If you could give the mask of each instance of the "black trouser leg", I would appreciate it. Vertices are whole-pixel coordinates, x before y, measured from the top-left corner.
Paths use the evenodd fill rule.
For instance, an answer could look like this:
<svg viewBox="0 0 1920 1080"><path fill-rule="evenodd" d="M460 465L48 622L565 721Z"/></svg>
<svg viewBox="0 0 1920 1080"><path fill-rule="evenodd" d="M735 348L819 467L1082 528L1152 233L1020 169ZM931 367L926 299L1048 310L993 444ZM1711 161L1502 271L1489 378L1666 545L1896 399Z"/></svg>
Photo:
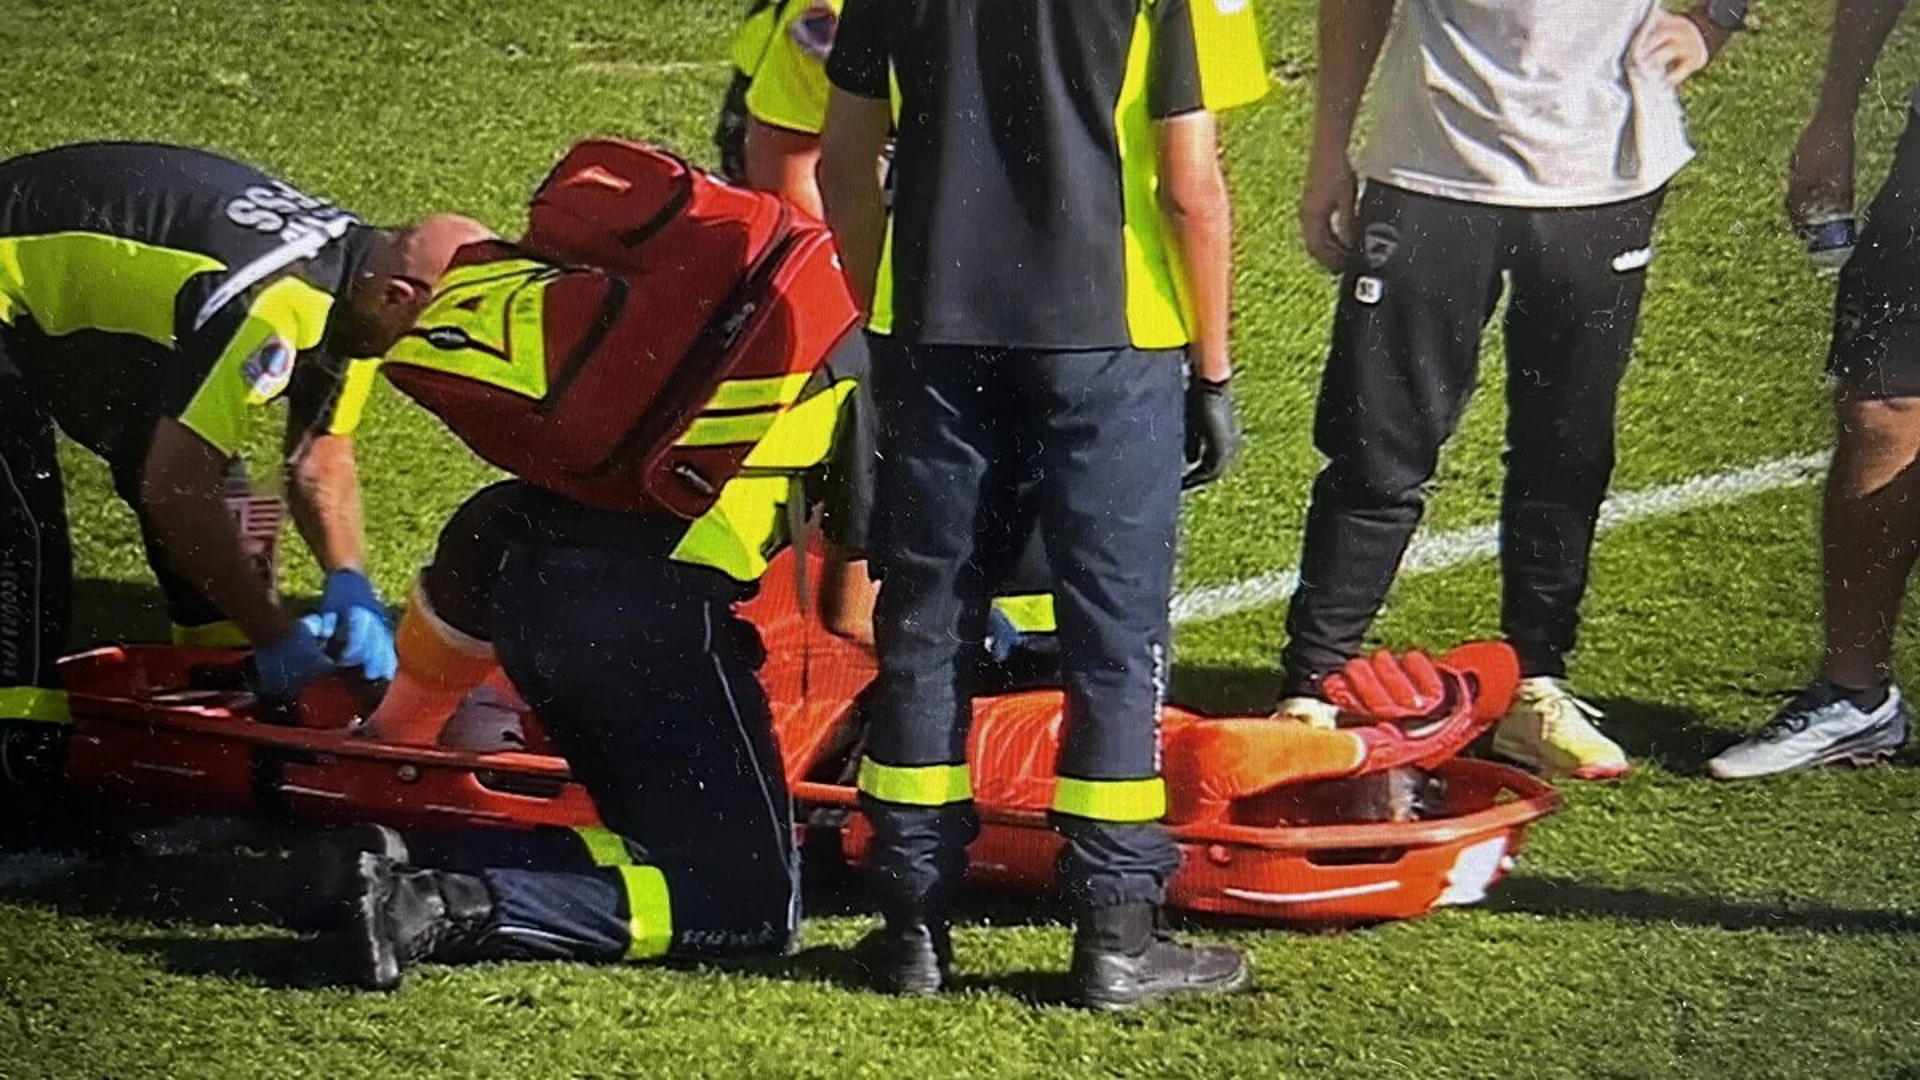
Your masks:
<svg viewBox="0 0 1920 1080"><path fill-rule="evenodd" d="M728 601L691 584L690 571L653 556L528 542L511 544L494 597L493 636L504 666L578 779L587 787L608 831L555 847L504 854L496 837L476 836L471 842L491 851L444 857L483 876L496 900L496 924L478 954L604 960L673 955L729 955L782 950L799 926L798 869L789 804L766 700L754 674L763 657L755 631L731 612Z"/></svg>
<svg viewBox="0 0 1920 1080"><path fill-rule="evenodd" d="M859 776L862 808L876 832L870 866L884 908L916 919L938 912L965 874L967 845L978 832L967 768L967 737L972 717L965 651L985 633L989 573L979 562L981 534L995 531L995 466L1010 459L1011 390L1003 381L1008 357L973 349L910 349L876 337L873 352L874 396L880 427L880 457L872 555L881 583L874 621L879 671L867 700L868 741Z"/></svg>
<svg viewBox="0 0 1920 1080"><path fill-rule="evenodd" d="M69 715L57 665L70 635L72 600L72 556L53 420L0 352L0 779L39 790L57 782L64 765Z"/></svg>
<svg viewBox="0 0 1920 1080"><path fill-rule="evenodd" d="M65 722L66 715L57 666L70 632L73 561L52 417L36 403L21 379L5 374L5 358L0 356L0 716Z"/></svg>
<svg viewBox="0 0 1920 1080"><path fill-rule="evenodd" d="M1282 662L1287 695L1317 693L1318 678L1355 655L1381 606L1424 509L1423 487L1435 472L1440 448L1452 434L1475 385L1481 332L1499 295L1504 246L1502 210L1369 184L1358 215L1356 248L1341 283L1329 360L1323 377L1315 423L1315 443L1327 461L1315 484L1304 537L1300 581L1289 610Z"/></svg>
<svg viewBox="0 0 1920 1080"><path fill-rule="evenodd" d="M1526 232L1511 264L1511 295L1505 321L1508 409L1506 471L1502 516L1503 631L1518 653L1525 676L1565 676L1567 655L1574 647L1598 512L1612 477L1617 394L1629 360L1643 293L1654 222L1663 196L1659 194L1603 207L1525 212L1514 220Z"/></svg>
<svg viewBox="0 0 1920 1080"><path fill-rule="evenodd" d="M1178 852L1159 821L1166 807L1160 774L1160 720L1170 659L1169 609L1177 539L1184 430L1184 370L1178 352L1121 350L1033 355L1014 372L1028 414L1023 428L1038 445L1042 534L1053 581L1067 711L1051 817L1068 842L1061 856L1061 890L1077 908L1163 902L1165 881L1178 866Z"/></svg>

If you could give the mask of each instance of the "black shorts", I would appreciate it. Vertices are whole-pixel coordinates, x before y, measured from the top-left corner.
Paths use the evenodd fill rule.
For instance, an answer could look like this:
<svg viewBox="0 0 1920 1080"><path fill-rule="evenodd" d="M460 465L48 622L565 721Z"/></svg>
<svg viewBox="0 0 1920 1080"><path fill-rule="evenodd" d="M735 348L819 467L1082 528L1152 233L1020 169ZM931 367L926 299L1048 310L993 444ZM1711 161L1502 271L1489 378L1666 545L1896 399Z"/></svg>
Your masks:
<svg viewBox="0 0 1920 1080"><path fill-rule="evenodd" d="M1867 212L1867 221L1852 256L1841 273L1828 370L1841 394L1851 399L1879 399L1920 396L1920 119L1911 121L1897 148L1891 173Z"/></svg>

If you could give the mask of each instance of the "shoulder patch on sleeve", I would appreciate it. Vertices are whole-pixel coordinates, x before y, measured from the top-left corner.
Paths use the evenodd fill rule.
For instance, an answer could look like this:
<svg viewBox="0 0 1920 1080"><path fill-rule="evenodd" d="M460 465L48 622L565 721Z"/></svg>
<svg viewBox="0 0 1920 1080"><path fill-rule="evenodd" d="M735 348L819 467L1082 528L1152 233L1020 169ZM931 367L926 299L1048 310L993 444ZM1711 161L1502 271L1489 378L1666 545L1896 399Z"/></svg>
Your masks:
<svg viewBox="0 0 1920 1080"><path fill-rule="evenodd" d="M248 389L249 404L260 405L272 401L287 389L293 375L295 350L285 339L275 335L269 337L243 362L241 376Z"/></svg>

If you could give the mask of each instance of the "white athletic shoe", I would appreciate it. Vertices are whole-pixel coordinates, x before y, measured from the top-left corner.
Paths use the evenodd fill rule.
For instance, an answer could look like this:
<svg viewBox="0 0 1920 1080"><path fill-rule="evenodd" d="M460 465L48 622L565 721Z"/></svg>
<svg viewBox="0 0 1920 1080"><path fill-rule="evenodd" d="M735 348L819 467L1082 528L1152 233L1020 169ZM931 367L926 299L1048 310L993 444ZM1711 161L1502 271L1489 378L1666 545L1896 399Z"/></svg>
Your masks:
<svg viewBox="0 0 1920 1080"><path fill-rule="evenodd" d="M1627 775L1632 767L1623 749L1592 722L1602 716L1599 710L1572 694L1557 678L1533 677L1522 680L1509 709L1496 728L1491 746L1493 753L1527 767L1547 777L1586 780L1614 779Z"/></svg>
<svg viewBox="0 0 1920 1080"><path fill-rule="evenodd" d="M1728 780L1752 778L1839 762L1866 764L1890 757L1907 741L1908 713L1899 690L1890 686L1886 701L1871 713L1861 710L1826 680L1816 680L1780 709L1757 734L1718 755L1706 768L1715 779Z"/></svg>

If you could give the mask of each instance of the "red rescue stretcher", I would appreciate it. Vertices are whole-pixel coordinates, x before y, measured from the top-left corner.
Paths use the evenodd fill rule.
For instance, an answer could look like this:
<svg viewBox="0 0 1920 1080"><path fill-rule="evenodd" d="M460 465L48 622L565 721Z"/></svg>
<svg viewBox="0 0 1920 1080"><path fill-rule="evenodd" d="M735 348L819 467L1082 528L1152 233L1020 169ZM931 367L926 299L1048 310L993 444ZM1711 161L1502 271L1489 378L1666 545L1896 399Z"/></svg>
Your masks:
<svg viewBox="0 0 1920 1080"><path fill-rule="evenodd" d="M1440 906L1473 903L1514 864L1529 825L1558 807L1553 788L1515 768L1455 756L1504 709L1515 679L1504 648L1467 650L1454 665L1476 669L1478 701L1464 701L1441 739L1409 740L1390 724L1328 732L1254 718L1208 718L1170 707L1165 728L1169 825L1184 855L1167 897L1175 908L1294 924L1338 926L1411 918ZM533 718L524 716L525 750L495 753L380 744L348 733L362 709L346 682L320 684L288 715L268 715L243 688L243 653L166 646L121 646L86 652L63 663L75 719L67 778L131 819L235 814L326 825L372 820L402 828L581 826L597 823L593 803L560 758L548 753ZM871 841L848 778L859 741L853 701L875 672L867 652L826 632L796 601L789 558L780 559L747 613L763 632L770 660L763 672L790 785L804 821L838 823L841 851L858 865ZM983 833L970 851L972 878L1030 892L1049 887L1059 841L1046 824L1063 697L1052 689L980 698L969 750ZM1416 820L1382 820L1393 784L1412 777L1429 799Z"/></svg>

